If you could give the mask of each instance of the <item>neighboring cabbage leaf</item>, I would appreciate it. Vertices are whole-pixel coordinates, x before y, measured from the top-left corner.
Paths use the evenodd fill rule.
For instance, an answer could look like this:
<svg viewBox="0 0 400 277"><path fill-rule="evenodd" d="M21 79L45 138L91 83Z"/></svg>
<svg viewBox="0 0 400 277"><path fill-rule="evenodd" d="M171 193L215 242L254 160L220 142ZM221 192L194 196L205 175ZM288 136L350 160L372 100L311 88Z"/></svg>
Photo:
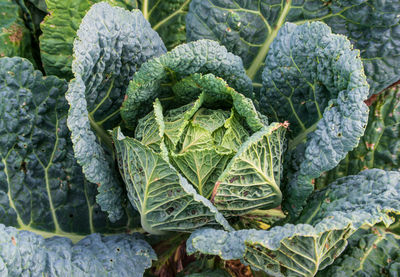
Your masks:
<svg viewBox="0 0 400 277"><path fill-rule="evenodd" d="M31 232L18 230L12 227L6 227L0 223L0 275L13 277L22 276L90 276L96 277L117 276L127 276L142 277L146 268L151 268L152 260L156 260L156 255L148 243L143 240L137 235L122 234L102 237L100 234L92 234L86 237L74 245L68 238L56 237L45 239L39 235Z"/></svg>
<svg viewBox="0 0 400 277"><path fill-rule="evenodd" d="M97 186L86 181L81 168L75 160L69 131L66 124L68 104L64 97L68 83L53 76L43 77L40 71L35 71L29 61L16 57L0 59L0 215L0 223L13 226L20 229L38 232L46 237L57 235L70 237L74 241L89 233L100 232L106 233L125 232L134 227L132 210L126 209L126 213L122 219L114 224L110 223L95 201Z"/></svg>
<svg viewBox="0 0 400 277"><path fill-rule="evenodd" d="M242 58L249 77L257 82L261 79L261 71L272 42L286 22L301 24L307 21L323 21L331 27L333 32L345 35L350 39L355 48L360 49L366 72L371 89L370 94L377 93L400 79L400 68L396 65L400 64L400 47L399 16L400 4L398 0L380 1L376 0L344 1L316 1L312 0L298 1L287 0L267 1L258 1L254 0L246 1L227 0L223 1L213 0L193 0L190 5L187 20L187 35L188 41L203 39L217 40L231 51Z"/></svg>
<svg viewBox="0 0 400 277"><path fill-rule="evenodd" d="M45 71L47 75L54 75L68 80L74 77L71 68L73 57L73 44L74 40L77 35L77 30L81 23L82 19L93 4L100 2L102 0L46 0L49 15L45 19L41 25L41 29L43 33L40 37L40 45L41 57ZM136 1L130 0L107 0L107 2L114 6L119 6L130 10L136 7Z"/></svg>
<svg viewBox="0 0 400 277"><path fill-rule="evenodd" d="M330 276L334 277L345 276L397 276L400 269L400 238L394 234L386 232L384 228L376 228L374 227L368 230L358 230L349 240L349 245L342 255L330 266L326 270L319 272L317 276Z"/></svg>
<svg viewBox="0 0 400 277"><path fill-rule="evenodd" d="M293 157L287 158L288 163L299 163L291 168L286 168L285 176L284 207L295 216L299 213L307 198L313 189L312 180L320 176L324 172L333 168L345 157L347 153L356 147L366 127L368 116L368 107L364 102L368 95L368 88L358 50L351 50L351 43L343 36L332 34L329 27L319 21L298 26L289 22L281 29L270 47L262 77L263 81L263 88L260 99L260 109L271 118L281 122L288 120L290 124L289 141L288 146L290 154L295 153L299 159Z"/></svg>
<svg viewBox="0 0 400 277"><path fill-rule="evenodd" d="M336 179L344 176L356 174L363 170L370 168L380 168L386 170L400 170L400 86L398 85L386 90L372 99L374 101L370 107L368 124L364 135L361 139L357 148L350 152L342 162L335 168L330 171L323 174L320 178L316 179L315 183L317 187L323 187Z"/></svg>
<svg viewBox="0 0 400 277"><path fill-rule="evenodd" d="M103 211L107 211L111 221L118 220L122 215L123 191L113 164L112 152L113 148L111 138L105 130L110 129L120 124L119 109L123 100L123 96L130 80L138 67L149 58L165 53L165 48L157 33L152 30L140 11L135 10L130 12L118 7L113 7L106 3L100 3L92 6L82 21L74 45L74 59L72 66L75 77L70 83L66 97L70 105L68 124L74 146L75 156L80 164L87 179L92 182L98 184L99 194L96 199Z"/></svg>
<svg viewBox="0 0 400 277"><path fill-rule="evenodd" d="M216 221L227 230L233 230L229 224L213 205L205 198L197 193L195 189L172 167L162 154L155 152L150 148L133 138L125 137L118 126L113 132L113 139L116 149L121 174L125 182L129 199L141 215L141 223L143 228L148 232L154 234L162 234L166 231L178 231L189 232L199 227L209 224L216 224Z"/></svg>
<svg viewBox="0 0 400 277"><path fill-rule="evenodd" d="M16 2L8 0L0 0L0 57L8 57L19 56L27 58L33 62L31 36L29 29L25 27L25 24L22 15L22 10Z"/></svg>
<svg viewBox="0 0 400 277"><path fill-rule="evenodd" d="M274 208L280 205L282 198L282 194L280 190L281 159L284 148L284 141L285 129L282 124L276 123L263 127L263 128L251 136L241 145L238 151L218 178L214 191L213 198L215 206L225 215L231 215L244 214L249 211L261 208L265 209Z"/></svg>
<svg viewBox="0 0 400 277"><path fill-rule="evenodd" d="M387 227L394 221L390 214L400 212L400 172L371 169L357 175L345 177L338 180L325 189L314 193L296 225L290 224L274 227L267 231L255 230L241 230L232 232L210 229L200 229L195 231L188 240L187 249L189 253L200 252L206 254L219 255L223 260L241 259L257 270L262 270L274 276L312 276L332 263L346 247L348 237L361 227L367 225L372 226L382 221Z"/></svg>
<svg viewBox="0 0 400 277"><path fill-rule="evenodd" d="M158 32L158 33L164 42L168 50L170 50L182 43L186 42L186 33L185 22L186 16L189 6L190 0L170 0L166 1L158 0L138 0L139 4L138 8L141 10L146 20L148 20L152 26L153 29Z"/></svg>
<svg viewBox="0 0 400 277"><path fill-rule="evenodd" d="M68 80L74 77L71 67L73 56L73 41L77 35L77 31L82 19L93 4L100 2L102 0L46 0L48 8L49 14L41 25L43 34L40 38L40 44L41 56L44 68L47 74L52 74L64 78ZM142 12L145 19L150 22L153 29L158 32L169 50L186 41L185 19L190 0L149 1L119 0L104 0L113 6L118 6L130 10L137 8Z"/></svg>
<svg viewBox="0 0 400 277"><path fill-rule="evenodd" d="M170 102L177 106L177 101L183 102L183 105L195 100L200 93L200 89L196 87L190 77L185 82L184 78L195 73L211 73L225 80L229 86L245 96L252 98L252 86L251 81L246 75L240 58L226 51L225 47L221 46L216 42L208 40L201 40L194 42L180 45L173 50L158 58L155 58L145 63L133 78L126 92L127 98L124 102L121 110L121 114L129 129L134 129L139 119L142 118L151 111L152 105L156 98L167 98L174 94L177 95ZM218 99L211 99L213 101L217 103ZM229 96L224 96L223 99Z"/></svg>

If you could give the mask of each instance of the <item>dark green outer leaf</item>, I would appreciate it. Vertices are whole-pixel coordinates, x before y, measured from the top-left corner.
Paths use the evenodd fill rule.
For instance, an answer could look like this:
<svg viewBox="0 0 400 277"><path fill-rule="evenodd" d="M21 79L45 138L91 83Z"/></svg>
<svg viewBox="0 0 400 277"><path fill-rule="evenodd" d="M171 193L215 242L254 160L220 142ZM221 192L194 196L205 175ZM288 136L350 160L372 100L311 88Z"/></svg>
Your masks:
<svg viewBox="0 0 400 277"><path fill-rule="evenodd" d="M131 82L126 92L127 97L122 106L121 113L129 128L135 128L138 119L150 112L151 105L157 97L170 96L171 91L168 92L160 86L165 83L170 86L175 85L176 81L196 73L211 73L223 79L233 88L240 93L251 98L252 94L252 85L250 80L246 75L240 58L226 51L225 47L221 46L216 42L208 40L202 40L181 45L161 57L153 59L143 65ZM195 100L200 93L199 88L189 87L193 82L189 78L187 87L183 81L177 84L182 84L189 89L183 91L182 95L178 95L177 100L181 101L188 97L189 102L193 101L193 97L190 93L195 93L194 98Z"/></svg>
<svg viewBox="0 0 400 277"><path fill-rule="evenodd" d="M186 42L186 35L185 20L189 5L190 0L167 0L169 1L161 0L139 0L140 4L138 8L141 10L145 17L150 23L155 31L160 35L168 50L170 50L182 43Z"/></svg>
<svg viewBox="0 0 400 277"><path fill-rule="evenodd" d="M156 255L150 246L136 234L134 235L122 234L103 237L98 234L91 234L76 244L74 246L68 238L56 237L46 239L34 233L25 231L20 231L12 227L6 227L0 223L0 275L12 277L27 276L32 276L67 277L72 276L80 277L89 276L93 277L122 276L142 277L145 269L151 267L152 261L156 259Z"/></svg>
<svg viewBox="0 0 400 277"><path fill-rule="evenodd" d="M375 101L370 107L369 118L368 124L364 135L361 139L357 148L350 152L344 160L335 168L330 171L323 174L320 178L316 179L316 186L320 188L325 186L336 179L344 176L356 174L363 170L370 168L379 168L387 170L400 170L400 86L396 86L388 89L379 95Z"/></svg>
<svg viewBox="0 0 400 277"><path fill-rule="evenodd" d="M47 12L47 8L46 1L44 0L27 0L32 3L35 7L44 12Z"/></svg>
<svg viewBox="0 0 400 277"><path fill-rule="evenodd" d="M319 22L312 22L298 26L294 24L288 23L280 30L276 38L271 45L266 61L266 66L263 72L263 89L260 100L260 109L270 116L275 117L282 122L288 119L291 129L289 147L289 151L296 151L301 158L299 167L294 174L292 169L286 169L286 185L284 191L285 200L284 205L294 216L299 213L308 196L313 190L312 179L319 177L323 172L332 169L346 156L347 152L355 148L364 132L368 116L368 109L364 101L368 96L368 86L358 51L352 50L350 43L344 36L334 35L326 24Z"/></svg>
<svg viewBox="0 0 400 277"><path fill-rule="evenodd" d="M372 277L385 276L398 276L400 265L400 237L386 231L382 228L372 228L368 230L360 230L350 237L349 241L349 245L342 255L330 266L326 270L322 271L317 275L322 277L327 276L337 277L358 276L368 276Z"/></svg>
<svg viewBox="0 0 400 277"><path fill-rule="evenodd" d="M156 32L151 29L149 24L138 10L130 12L118 7L113 7L106 3L100 3L92 6L82 21L74 45L74 60L72 66L75 77L70 83L66 97L70 105L68 124L74 146L75 156L82 167L87 179L99 185L99 194L96 199L103 211L107 211L111 221L119 220L123 214L121 204L123 200L121 184L113 164L112 150L113 148L110 136L104 131L120 124L119 109L123 99L123 94L132 76L140 65L151 57L159 55L165 51L165 47Z"/></svg>
<svg viewBox="0 0 400 277"><path fill-rule="evenodd" d="M70 135L66 123L68 104L64 97L68 83L53 76L45 77L38 71L34 71L32 66L26 59L16 58L0 58L0 223L6 224L22 229L38 232L45 236L61 235L69 237L75 241L85 234L96 232L111 233L121 231L127 231L134 226L130 220L134 216L130 213L122 219L114 224L110 223L95 201L96 185L86 181L81 168L77 163L74 157Z"/></svg>
<svg viewBox="0 0 400 277"><path fill-rule="evenodd" d="M302 216L296 225L288 224L281 226L274 227L267 231L253 230L243 230L231 232L209 229L196 230L188 240L187 249L188 253L200 252L206 254L218 255L224 260L237 259L243 259L253 267L262 270L274 276L314 276L318 270L322 269L331 264L336 257L343 251L347 244L347 238L358 229L364 225L372 226L382 221L387 226L394 222L390 214L400 212L400 173L393 171L385 171L377 169L363 171L358 175L341 178L324 190L314 193Z"/></svg>
<svg viewBox="0 0 400 277"><path fill-rule="evenodd" d="M4 57L8 57L19 56L27 58L33 61L31 45L31 35L29 31L25 26L22 15L22 11L20 7L14 1L10 0L0 0L0 58Z"/></svg>
<svg viewBox="0 0 400 277"><path fill-rule="evenodd" d="M92 5L102 1L100 0L46 0L49 14L44 20L41 25L41 29L43 33L40 37L40 48L43 65L47 75L54 75L69 80L74 77L71 70L71 66L73 58L73 43L78 29L84 16ZM130 10L136 7L134 0L105 0L113 6L119 6Z"/></svg>
<svg viewBox="0 0 400 277"><path fill-rule="evenodd" d="M264 62L271 44L278 32L285 22L301 24L307 21L323 21L331 27L333 32L346 35L358 50L360 49L369 83L371 87L370 95L378 92L400 79L400 70L398 66L400 59L400 29L399 22L400 2L396 0L383 1L375 0L345 0L341 1L307 0L303 1L291 0L261 1L252 0L248 1L226 0L193 0L190 5L187 21L187 40L210 39L218 41L243 59L248 74L254 81L259 82Z"/></svg>

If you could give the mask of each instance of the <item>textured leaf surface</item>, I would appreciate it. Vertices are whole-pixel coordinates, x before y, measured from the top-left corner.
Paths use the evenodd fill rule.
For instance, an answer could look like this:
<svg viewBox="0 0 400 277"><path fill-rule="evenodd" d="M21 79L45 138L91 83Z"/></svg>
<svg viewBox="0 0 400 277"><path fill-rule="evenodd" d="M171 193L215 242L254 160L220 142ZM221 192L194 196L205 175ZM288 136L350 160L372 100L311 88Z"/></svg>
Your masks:
<svg viewBox="0 0 400 277"><path fill-rule="evenodd" d="M72 0L68 1L60 0L46 0L47 5L50 13L45 19L41 26L43 34L40 38L40 44L42 61L47 74L53 74L68 80L74 77L71 69L71 65L73 57L73 42L82 19L93 4L100 2L100 0ZM141 0L137 1L131 0L104 0L109 4L131 10L137 7L143 14L145 19L150 22L151 26L160 36L169 50L186 41L186 37L185 18L190 0L172 0L167 1L155 0L145 1Z"/></svg>
<svg viewBox="0 0 400 277"><path fill-rule="evenodd" d="M0 3L0 57L8 57L19 56L27 58L33 61L31 45L31 39L29 29L26 28L24 22L22 15L22 11L18 4L14 1L10 0L1 0Z"/></svg>
<svg viewBox="0 0 400 277"><path fill-rule="evenodd" d="M100 3L92 6L80 25L74 45L74 60L72 66L75 77L70 83L66 97L70 105L68 120L68 126L72 133L72 141L74 145L75 156L82 167L87 179L99 185L99 194L97 200L103 211L107 211L112 222L119 219L123 213L121 206L122 198L122 188L117 179L117 173L114 169L110 152L112 148L111 137L104 131L120 124L119 110L125 90L137 67L151 57L159 55L165 51L163 43L138 10L130 12L118 7L113 7L106 3Z"/></svg>
<svg viewBox="0 0 400 277"><path fill-rule="evenodd" d="M344 176L356 174L363 170L370 168L379 168L387 170L400 170L400 86L395 86L378 95L375 101L370 107L368 124L364 135L361 139L357 148L350 152L342 162L335 168L330 171L323 174L320 178L316 179L316 187L323 187L336 179Z"/></svg>
<svg viewBox="0 0 400 277"><path fill-rule="evenodd" d="M45 0L27 0L31 3L38 9L44 12L47 12L47 5Z"/></svg>
<svg viewBox="0 0 400 277"><path fill-rule="evenodd" d="M282 122L286 120L290 121L290 131L289 151L297 152L301 159L297 168L287 170L296 172L293 177L292 172L285 173L287 180L284 195L286 195L285 208L295 215L298 214L307 197L313 190L312 179L319 177L322 173L335 167L346 155L349 151L356 147L366 127L368 116L368 109L364 101L368 96L368 88L358 50L351 50L351 44L345 37L333 34L325 23L315 22L298 26L294 24L288 23L281 29L271 46L266 61L266 66L263 72L263 91L261 92L260 107L266 114L277 119Z"/></svg>
<svg viewBox="0 0 400 277"><path fill-rule="evenodd" d="M186 42L186 35L185 20L190 1L191 0L170 0L166 1L160 0L139 0L140 4L138 8L141 10L145 17L150 23L153 29L158 32L165 44L168 50L170 50L182 43Z"/></svg>
<svg viewBox="0 0 400 277"><path fill-rule="evenodd" d="M147 231L154 234L161 234L165 231L190 231L207 224L215 224L215 220L227 230L232 230L228 223L213 205L205 198L198 194L194 188L159 154L155 152L135 139L124 136L119 128L113 130L113 138L117 153L120 170L126 185L130 202L134 205L141 215L141 219L142 227Z"/></svg>
<svg viewBox="0 0 400 277"><path fill-rule="evenodd" d="M216 40L227 47L230 51L242 58L248 74L254 80L259 81L265 58L276 35L286 22L301 24L307 21L322 21L329 25L334 33L344 34L348 37L355 48L360 49L366 72L371 89L370 94L376 93L400 79L400 71L397 65L400 60L400 49L399 45L400 37L399 18L400 4L398 0L382 1L375 0L345 1L317 1L311 0L299 1L285 0L269 1L205 0L193 0L190 5L187 21L187 36L189 41L201 39L209 39Z"/></svg>
<svg viewBox="0 0 400 277"><path fill-rule="evenodd" d="M208 40L201 40L194 42L181 45L161 57L153 59L143 65L131 82L126 93L128 98L124 101L121 113L129 128L135 128L138 120L151 111L152 104L156 98L169 97L174 94L176 96L173 101L175 105L180 102L186 104L196 99L201 92L199 88L194 87L195 82L192 77L186 80L183 78L199 73L205 74L211 73L218 77L222 78L233 88L240 93L248 96L252 96L252 85L250 80L246 75L240 58L226 51L225 47L221 46L216 42ZM209 89L218 82L205 80L203 83L210 83L205 89L211 91L216 90L217 94L221 89ZM201 79L201 76L193 76L196 78ZM215 102L217 99L210 97ZM175 93L171 90L174 89Z"/></svg>
<svg viewBox="0 0 400 277"><path fill-rule="evenodd" d="M253 230L244 230L229 232L211 229L204 229L196 230L191 236L188 241L187 249L189 253L198 252L217 255L226 260L235 259L242 259L256 269L260 269L272 275L281 276L314 276L317 271L326 267L343 251L347 244L347 238L364 224L371 225L382 222L387 226L393 222L393 218L388 215L392 212L399 213L400 209L399 197L400 181L400 172L375 169L364 171L360 174L339 179L324 190L314 193L302 216L296 225L289 224L275 227L267 231Z"/></svg>
<svg viewBox="0 0 400 277"><path fill-rule="evenodd" d="M70 79L74 77L71 68L73 57L73 46L74 40L77 35L77 31L81 23L82 19L93 4L100 2L102 0L71 0L67 1L61 0L46 0L49 14L45 19L41 25L41 29L43 33L40 37L40 46L42 62L47 75L55 75L61 78ZM130 10L136 7L135 1L125 0L105 0L113 6L119 6Z"/></svg>
<svg viewBox="0 0 400 277"><path fill-rule="evenodd" d="M282 196L279 186L280 182L281 158L284 147L284 140L285 128L278 123L274 123L269 126L252 135L247 141L243 143L224 171L219 177L216 185L214 189L215 198L214 199L215 206L225 215L244 214L250 210L263 208L267 209L279 206L281 202Z"/></svg>
<svg viewBox="0 0 400 277"><path fill-rule="evenodd" d="M335 277L344 276L397 276L400 264L400 238L392 233L385 232L383 228L372 228L369 230L360 230L349 239L349 245L342 255L329 267L325 270L320 272L317 276L331 276Z"/></svg>
<svg viewBox="0 0 400 277"><path fill-rule="evenodd" d="M16 58L0 58L0 222L21 229L36 231L46 236L58 235L71 237L75 241L80 235L96 232L110 233L120 231L128 231L133 225L126 216L112 225L95 201L95 196L97 192L96 185L86 181L81 168L77 163L74 157L69 131L66 124L68 104L64 97L68 83L53 76L45 77L38 71L34 71L32 65L26 59ZM129 217L133 217L132 213L128 213Z"/></svg>
<svg viewBox="0 0 400 277"><path fill-rule="evenodd" d="M151 266L152 260L156 260L156 255L149 245L137 235L131 235L123 234L103 237L98 234L93 234L86 237L75 245L67 238L57 237L46 239L34 233L26 231L20 231L12 227L6 227L0 223L0 242L1 246L0 253L0 275L5 276L90 276L96 277L101 276L142 276L145 270Z"/></svg>

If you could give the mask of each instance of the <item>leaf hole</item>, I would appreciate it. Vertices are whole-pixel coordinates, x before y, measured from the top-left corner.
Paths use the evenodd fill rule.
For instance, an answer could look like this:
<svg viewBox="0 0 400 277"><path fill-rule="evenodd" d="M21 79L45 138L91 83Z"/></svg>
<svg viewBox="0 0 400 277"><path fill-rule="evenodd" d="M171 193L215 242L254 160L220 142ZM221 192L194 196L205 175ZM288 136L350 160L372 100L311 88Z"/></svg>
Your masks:
<svg viewBox="0 0 400 277"><path fill-rule="evenodd" d="M174 210L174 208L173 207L169 207L166 211L169 216Z"/></svg>

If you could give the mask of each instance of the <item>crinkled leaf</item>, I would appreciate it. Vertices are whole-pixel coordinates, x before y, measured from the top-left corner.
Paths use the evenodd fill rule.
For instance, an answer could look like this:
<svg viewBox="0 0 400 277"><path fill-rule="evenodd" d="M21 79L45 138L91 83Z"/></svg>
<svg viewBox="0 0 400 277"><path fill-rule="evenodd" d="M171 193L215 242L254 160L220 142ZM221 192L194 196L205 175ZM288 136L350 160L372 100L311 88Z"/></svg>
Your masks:
<svg viewBox="0 0 400 277"><path fill-rule="evenodd" d="M186 42L186 35L185 20L190 1L191 0L170 0L166 1L158 0L147 1L143 0L139 0L140 4L138 8L141 10L145 17L150 23L155 31L160 35L168 50L170 50L182 43Z"/></svg>
<svg viewBox="0 0 400 277"><path fill-rule="evenodd" d="M400 238L394 234L386 232L383 228L372 228L368 230L360 230L350 237L349 241L349 245L342 255L330 266L325 270L320 272L317 276L330 276L334 277L345 276L397 276L400 265Z"/></svg>
<svg viewBox="0 0 400 277"><path fill-rule="evenodd" d="M370 107L368 124L364 135L360 140L358 147L349 153L343 161L335 168L330 171L323 174L320 178L316 179L316 187L323 187L336 179L344 176L356 174L363 170L370 168L379 168L387 170L400 170L400 86L396 86L387 90L377 96L375 101Z"/></svg>
<svg viewBox="0 0 400 277"><path fill-rule="evenodd" d="M183 106L176 109L170 110L167 112L163 120L165 127L164 134L172 144L172 148L175 148L180 140L186 128L190 118L194 115L201 105L204 99L201 96L197 101ZM194 131L186 131L186 133L189 132L189 134L185 135L185 140L187 136L191 137L190 133ZM188 142L183 141L183 147L185 147ZM190 138L187 139L190 140Z"/></svg>
<svg viewBox="0 0 400 277"><path fill-rule="evenodd" d="M102 0L46 0L48 8L49 14L45 19L41 27L43 34L40 38L40 44L42 61L47 74L53 74L68 80L74 77L71 69L71 65L73 57L73 42L82 19L92 5ZM130 10L137 7L143 14L145 19L150 22L151 26L160 36L169 50L186 41L186 37L185 18L190 0L149 1L119 0L104 0L110 4Z"/></svg>
<svg viewBox="0 0 400 277"><path fill-rule="evenodd" d="M257 1L253 0L247 1L228 0L224 1L212 0L193 0L190 5L187 20L187 37L189 41L201 39L209 39L216 40L227 47L229 51L241 57L247 70L248 76L258 82L261 78L261 70L264 66L264 62L273 41L286 21L301 25L306 21L323 21L331 27L333 32L345 35L350 39L355 48L360 49L366 72L371 89L370 94L376 93L400 79L400 70L398 66L400 59L400 39L399 16L400 4L398 0L382 1L375 0L345 1L316 1L312 0L300 1Z"/></svg>
<svg viewBox="0 0 400 277"><path fill-rule="evenodd" d="M193 187L165 160L161 154L155 152L135 139L124 136L121 132L120 128L115 128L113 132L113 138L117 153L120 170L126 185L130 202L134 205L141 215L141 223L143 228L147 231L154 234L162 234L166 231L190 231L205 225L218 223L228 230L232 230L228 223L213 205L206 199L197 193Z"/></svg>
<svg viewBox="0 0 400 277"><path fill-rule="evenodd" d="M75 77L70 83L66 97L70 105L68 120L68 126L72 132L71 136L74 146L75 156L82 167L87 179L99 185L99 194L97 200L103 211L107 211L112 222L118 219L123 215L121 204L123 200L122 193L122 188L117 179L117 173L114 169L110 152L113 149L111 139L105 130L120 124L119 110L126 87L138 67L149 58L159 55L165 51L165 47L159 37L150 27L149 23L145 20L140 11L135 10L130 12L118 7L113 7L106 3L100 3L92 6L80 25L74 45L74 59L72 66Z"/></svg>
<svg viewBox="0 0 400 277"><path fill-rule="evenodd" d="M41 25L41 29L43 33L40 37L40 48L43 65L47 75L54 75L68 80L74 77L71 67L73 59L73 43L77 35L77 31L83 18L93 4L100 2L102 0L46 0L49 13ZM135 1L125 0L105 0L113 6L119 6L130 10L136 7Z"/></svg>
<svg viewBox="0 0 400 277"><path fill-rule="evenodd" d="M27 58L33 62L31 39L31 35L29 29L25 27L25 24L22 15L22 10L19 6L15 1L7 0L0 0L0 57L8 57L19 56Z"/></svg>
<svg viewBox="0 0 400 277"><path fill-rule="evenodd" d="M280 189L281 158L284 147L284 142L285 128L278 123L274 123L269 126L263 128L258 132L254 134L245 142L241 146L237 153L231 160L224 171L219 177L213 192L215 206L225 215L243 214L254 209L267 209L276 207L281 204L282 196Z"/></svg>
<svg viewBox="0 0 400 277"><path fill-rule="evenodd" d="M216 110L212 109L201 108L195 115L192 119L191 123L195 126L198 126L206 130L211 133L212 133L222 126L224 126L225 122L230 116L229 112L219 109Z"/></svg>
<svg viewBox="0 0 400 277"><path fill-rule="evenodd" d="M351 150L356 147L365 129L368 117L368 108L364 102L368 95L368 88L358 50L351 50L350 42L343 36L333 35L326 23L314 22L298 26L288 23L281 29L271 46L266 61L266 66L263 72L263 89L261 93L260 106L265 113L282 121L289 120L291 132L290 131L289 151L295 152L301 159L296 161L293 157L288 159L299 163L298 168L290 168L285 172L287 185L284 190L286 197L284 205L294 216L299 213L307 198L313 189L312 180L320 176L323 172L334 168L346 155Z"/></svg>
<svg viewBox="0 0 400 277"><path fill-rule="evenodd" d="M232 150L235 152L237 152L242 144L248 139L249 135L249 134L245 128L244 128L240 118L234 110L235 109L232 109L230 117L225 121L224 126L226 129L226 131L223 136L221 140L220 146L224 147L224 148Z"/></svg>
<svg viewBox="0 0 400 277"><path fill-rule="evenodd" d="M142 276L145 270L150 267L156 256L149 244L136 235L121 234L103 237L98 234L92 234L86 237L74 245L68 238L56 237L45 239L41 236L31 232L18 230L12 227L6 227L0 223L0 243L2 247L0 249L0 275L5 276L91 276L95 277L104 276Z"/></svg>
<svg viewBox="0 0 400 277"><path fill-rule="evenodd" d="M207 229L196 230L188 240L187 249L189 253L199 252L207 254L219 255L223 259L242 259L256 269L260 269L274 276L314 276L318 270L322 269L331 264L336 257L345 249L348 237L363 225L373 225L382 221L388 227L393 221L390 212L400 213L400 207L400 173L393 171L385 171L378 169L372 169L353 176L349 176L338 180L325 189L314 193L297 225L290 224L274 227L268 231L252 230L243 230L231 232L226 232L221 230Z"/></svg>
<svg viewBox="0 0 400 277"><path fill-rule="evenodd" d="M171 154L171 161L174 165L188 180L197 190L199 194L208 199L210 198L215 183L223 171L232 155L229 153L226 154L218 153L215 148L211 147L212 148L199 149L186 151L185 153L179 154Z"/></svg>
<svg viewBox="0 0 400 277"><path fill-rule="evenodd" d="M68 83L53 76L43 77L39 71L34 71L33 67L26 59L16 58L0 58L0 217L0 223L27 230L36 231L46 236L60 235L69 237L75 240L85 234L96 232L110 233L120 231L126 231L134 226L132 220L133 215L131 211L118 222L111 224L96 202L95 197L97 192L96 185L86 181L81 168L75 160L69 131L66 124L67 118L68 104L64 97Z"/></svg>
<svg viewBox="0 0 400 277"><path fill-rule="evenodd" d="M151 111L151 105L156 98L171 98L171 94L175 96L170 102L174 103L179 102L186 104L197 99L202 90L207 90L212 97L208 97L214 102L218 100L214 96L218 94L225 95L223 99L233 98L230 87L223 89L222 84L226 84L223 80L217 79L209 74L203 77L197 73L211 73L218 77L223 78L232 88L245 95L252 96L252 85L250 80L246 75L240 58L226 51L225 47L220 46L217 42L206 40L202 40L194 42L181 45L161 57L153 59L143 65L131 82L126 93L128 98L124 101L121 113L129 128L135 128L137 121ZM194 88L197 84L201 87ZM244 105L245 101L240 102ZM255 115L256 112L253 106Z"/></svg>

